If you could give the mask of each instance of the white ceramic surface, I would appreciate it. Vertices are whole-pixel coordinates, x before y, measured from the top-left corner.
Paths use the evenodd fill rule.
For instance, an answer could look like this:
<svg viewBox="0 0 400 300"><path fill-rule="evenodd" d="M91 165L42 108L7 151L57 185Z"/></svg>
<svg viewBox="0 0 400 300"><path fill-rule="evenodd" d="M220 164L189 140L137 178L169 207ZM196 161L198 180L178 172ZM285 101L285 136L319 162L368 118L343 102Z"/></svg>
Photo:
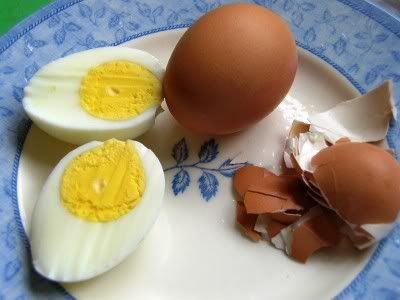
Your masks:
<svg viewBox="0 0 400 300"><path fill-rule="evenodd" d="M296 262L264 242L254 243L243 237L235 226L234 215L235 207L230 178L219 177L219 189L215 197L208 202L202 199L195 184L190 185L185 193L175 196L171 188L171 181L177 170L166 171L166 195L163 211L153 229L137 251L121 264L106 274L86 282L64 285L68 292L80 299L286 299L327 299L339 293L359 272L368 260L371 250L361 253L345 246L320 253L312 257L305 266ZM322 61L299 49L300 63L295 82L286 99L275 112L251 128L239 134L216 138L220 153L213 163L217 166L227 159L232 158L238 162L248 161L279 172L283 145L287 131L294 117L307 117L307 112L325 110L341 100L352 98L358 94L343 77ZM41 186L57 161L74 147L52 139L34 125L28 134L22 154L18 176L18 198L23 223L28 233L30 216ZM189 147L189 162L195 162L199 146L210 137L194 137L180 127L166 110L157 118L155 127L140 139L157 154L165 169L175 165L170 150L184 136ZM165 66L172 50L184 30L173 30L154 34L132 41L129 45L149 52L158 57ZM192 177L197 179L199 170L192 168L189 172Z"/></svg>

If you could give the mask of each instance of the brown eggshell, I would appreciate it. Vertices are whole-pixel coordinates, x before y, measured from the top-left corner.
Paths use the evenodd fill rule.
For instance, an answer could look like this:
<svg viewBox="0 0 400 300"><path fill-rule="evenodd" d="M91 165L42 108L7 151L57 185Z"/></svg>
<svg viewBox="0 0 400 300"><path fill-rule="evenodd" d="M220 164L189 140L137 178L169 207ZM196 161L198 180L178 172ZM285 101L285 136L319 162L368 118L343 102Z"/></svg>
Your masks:
<svg viewBox="0 0 400 300"><path fill-rule="evenodd" d="M302 210L302 207L296 203L290 200L286 200L272 195L262 194L254 192L248 191L245 195L244 200L244 204L247 212L251 214L261 214L268 213L281 212L289 209L292 210Z"/></svg>
<svg viewBox="0 0 400 300"><path fill-rule="evenodd" d="M255 166L245 166L237 170L233 178L233 185L238 194L242 197L244 197L244 195L247 191L250 185L260 185L267 177L276 176L275 174L271 172L264 168Z"/></svg>
<svg viewBox="0 0 400 300"><path fill-rule="evenodd" d="M269 238L271 239L276 236L276 235L280 233L280 231L288 226L288 225L272 220L270 220L266 226L266 229L268 233Z"/></svg>
<svg viewBox="0 0 400 300"><path fill-rule="evenodd" d="M398 215L400 208L400 167L395 159L384 150L373 145L362 143L340 143L327 148L321 151L312 159L312 163L316 168L314 175L317 184L330 204L344 220L350 223L358 225L365 224L370 224L391 223L395 221Z"/></svg>
<svg viewBox="0 0 400 300"><path fill-rule="evenodd" d="M267 214L270 216L271 220L273 220L280 223L288 225L293 223L300 219L302 215L297 211L286 210L285 212L279 212Z"/></svg>
<svg viewBox="0 0 400 300"><path fill-rule="evenodd" d="M255 231L254 232L254 227L256 223L257 219L257 215L248 214L242 202L237 202L236 211L236 221L242 230L244 234L248 236L251 240L255 241L259 241L261 239L261 235Z"/></svg>
<svg viewBox="0 0 400 300"><path fill-rule="evenodd" d="M292 233L291 251L290 256L299 261L305 263L309 256L310 256L315 252L320 249L337 245L342 238L339 227L333 217L324 213L323 214L315 216L295 229Z"/></svg>
<svg viewBox="0 0 400 300"><path fill-rule="evenodd" d="M166 102L171 113L181 125L196 133L203 134L227 134L239 131L260 120L272 111L284 98L293 82L297 67L297 52L295 42L288 26L282 18L266 8L252 4L232 4L223 6L204 15L183 35L173 52L167 66L163 85Z"/></svg>

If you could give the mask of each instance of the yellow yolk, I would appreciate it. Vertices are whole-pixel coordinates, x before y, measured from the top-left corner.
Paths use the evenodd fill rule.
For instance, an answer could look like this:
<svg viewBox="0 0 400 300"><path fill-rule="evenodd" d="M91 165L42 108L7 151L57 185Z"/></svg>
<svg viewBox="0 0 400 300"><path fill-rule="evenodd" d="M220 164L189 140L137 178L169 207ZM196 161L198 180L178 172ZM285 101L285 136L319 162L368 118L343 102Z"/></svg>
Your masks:
<svg viewBox="0 0 400 300"><path fill-rule="evenodd" d="M146 68L138 64L129 61L117 60L99 65L90 69L85 77L82 79L80 89L80 104L88 113L98 118L110 120L124 120L135 117L151 107L157 105L161 102L162 94L162 89L160 80Z"/></svg>
<svg viewBox="0 0 400 300"><path fill-rule="evenodd" d="M113 139L105 142L101 145L81 154L72 160L67 166L62 178L61 189L61 197L64 207L70 212L76 216L87 221L104 222L112 221L117 219L131 211L140 201L145 188L145 176L143 166L140 158L133 143L128 141L124 142Z"/></svg>

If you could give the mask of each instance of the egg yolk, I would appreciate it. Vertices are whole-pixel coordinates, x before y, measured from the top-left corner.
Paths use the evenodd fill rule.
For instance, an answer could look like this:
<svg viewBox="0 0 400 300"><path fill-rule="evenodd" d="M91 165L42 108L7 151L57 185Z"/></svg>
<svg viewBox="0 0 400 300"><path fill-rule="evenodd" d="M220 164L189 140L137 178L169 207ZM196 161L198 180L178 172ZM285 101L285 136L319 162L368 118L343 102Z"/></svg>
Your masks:
<svg viewBox="0 0 400 300"><path fill-rule="evenodd" d="M135 117L151 107L157 105L161 102L162 94L161 82L154 74L144 67L138 64L128 61L120 60L116 60L99 65L90 69L81 82L80 89L80 104L88 113L95 117L108 120L124 120Z"/></svg>
<svg viewBox="0 0 400 300"><path fill-rule="evenodd" d="M131 142L124 142L113 139L105 142L101 145L83 153L72 160L67 166L62 178L61 187L61 197L64 207L72 214L84 220L98 222L109 222L117 219L131 211L140 201L145 189L145 176L143 166L140 158L133 143Z"/></svg>

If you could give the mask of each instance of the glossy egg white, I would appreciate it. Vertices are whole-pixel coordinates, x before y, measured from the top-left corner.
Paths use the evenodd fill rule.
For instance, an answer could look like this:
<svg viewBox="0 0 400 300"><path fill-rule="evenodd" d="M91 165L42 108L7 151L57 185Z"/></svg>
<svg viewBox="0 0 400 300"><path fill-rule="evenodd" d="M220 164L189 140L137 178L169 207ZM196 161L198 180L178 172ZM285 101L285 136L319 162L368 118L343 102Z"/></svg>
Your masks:
<svg viewBox="0 0 400 300"><path fill-rule="evenodd" d="M133 252L149 231L155 222L160 212L163 200L165 184L164 174L161 164L153 152L137 141L130 141L134 144L143 164L146 178L146 187L141 200L137 206L119 219L109 222L89 222L76 217L64 208L60 195L60 184L65 169L71 160L80 154L102 144L101 142L94 141L81 146L66 155L57 165L48 178L41 192L33 213L30 238L33 265L37 272L49 279L61 282L75 282L92 278L109 270L121 262Z"/></svg>
<svg viewBox="0 0 400 300"><path fill-rule="evenodd" d="M40 128L51 136L66 142L79 145L94 140L103 141L112 138L124 140L134 138L144 133L153 126L158 106L152 107L135 117L125 120L108 120L97 118L89 114L81 107L79 94L81 81L90 69L98 65L114 60L128 60L146 67L151 72L162 82L165 71L158 59L146 52L136 49L125 47L103 47L76 53L56 60L42 67L32 78L24 90L25 94L23 101L24 110L32 121Z"/></svg>

